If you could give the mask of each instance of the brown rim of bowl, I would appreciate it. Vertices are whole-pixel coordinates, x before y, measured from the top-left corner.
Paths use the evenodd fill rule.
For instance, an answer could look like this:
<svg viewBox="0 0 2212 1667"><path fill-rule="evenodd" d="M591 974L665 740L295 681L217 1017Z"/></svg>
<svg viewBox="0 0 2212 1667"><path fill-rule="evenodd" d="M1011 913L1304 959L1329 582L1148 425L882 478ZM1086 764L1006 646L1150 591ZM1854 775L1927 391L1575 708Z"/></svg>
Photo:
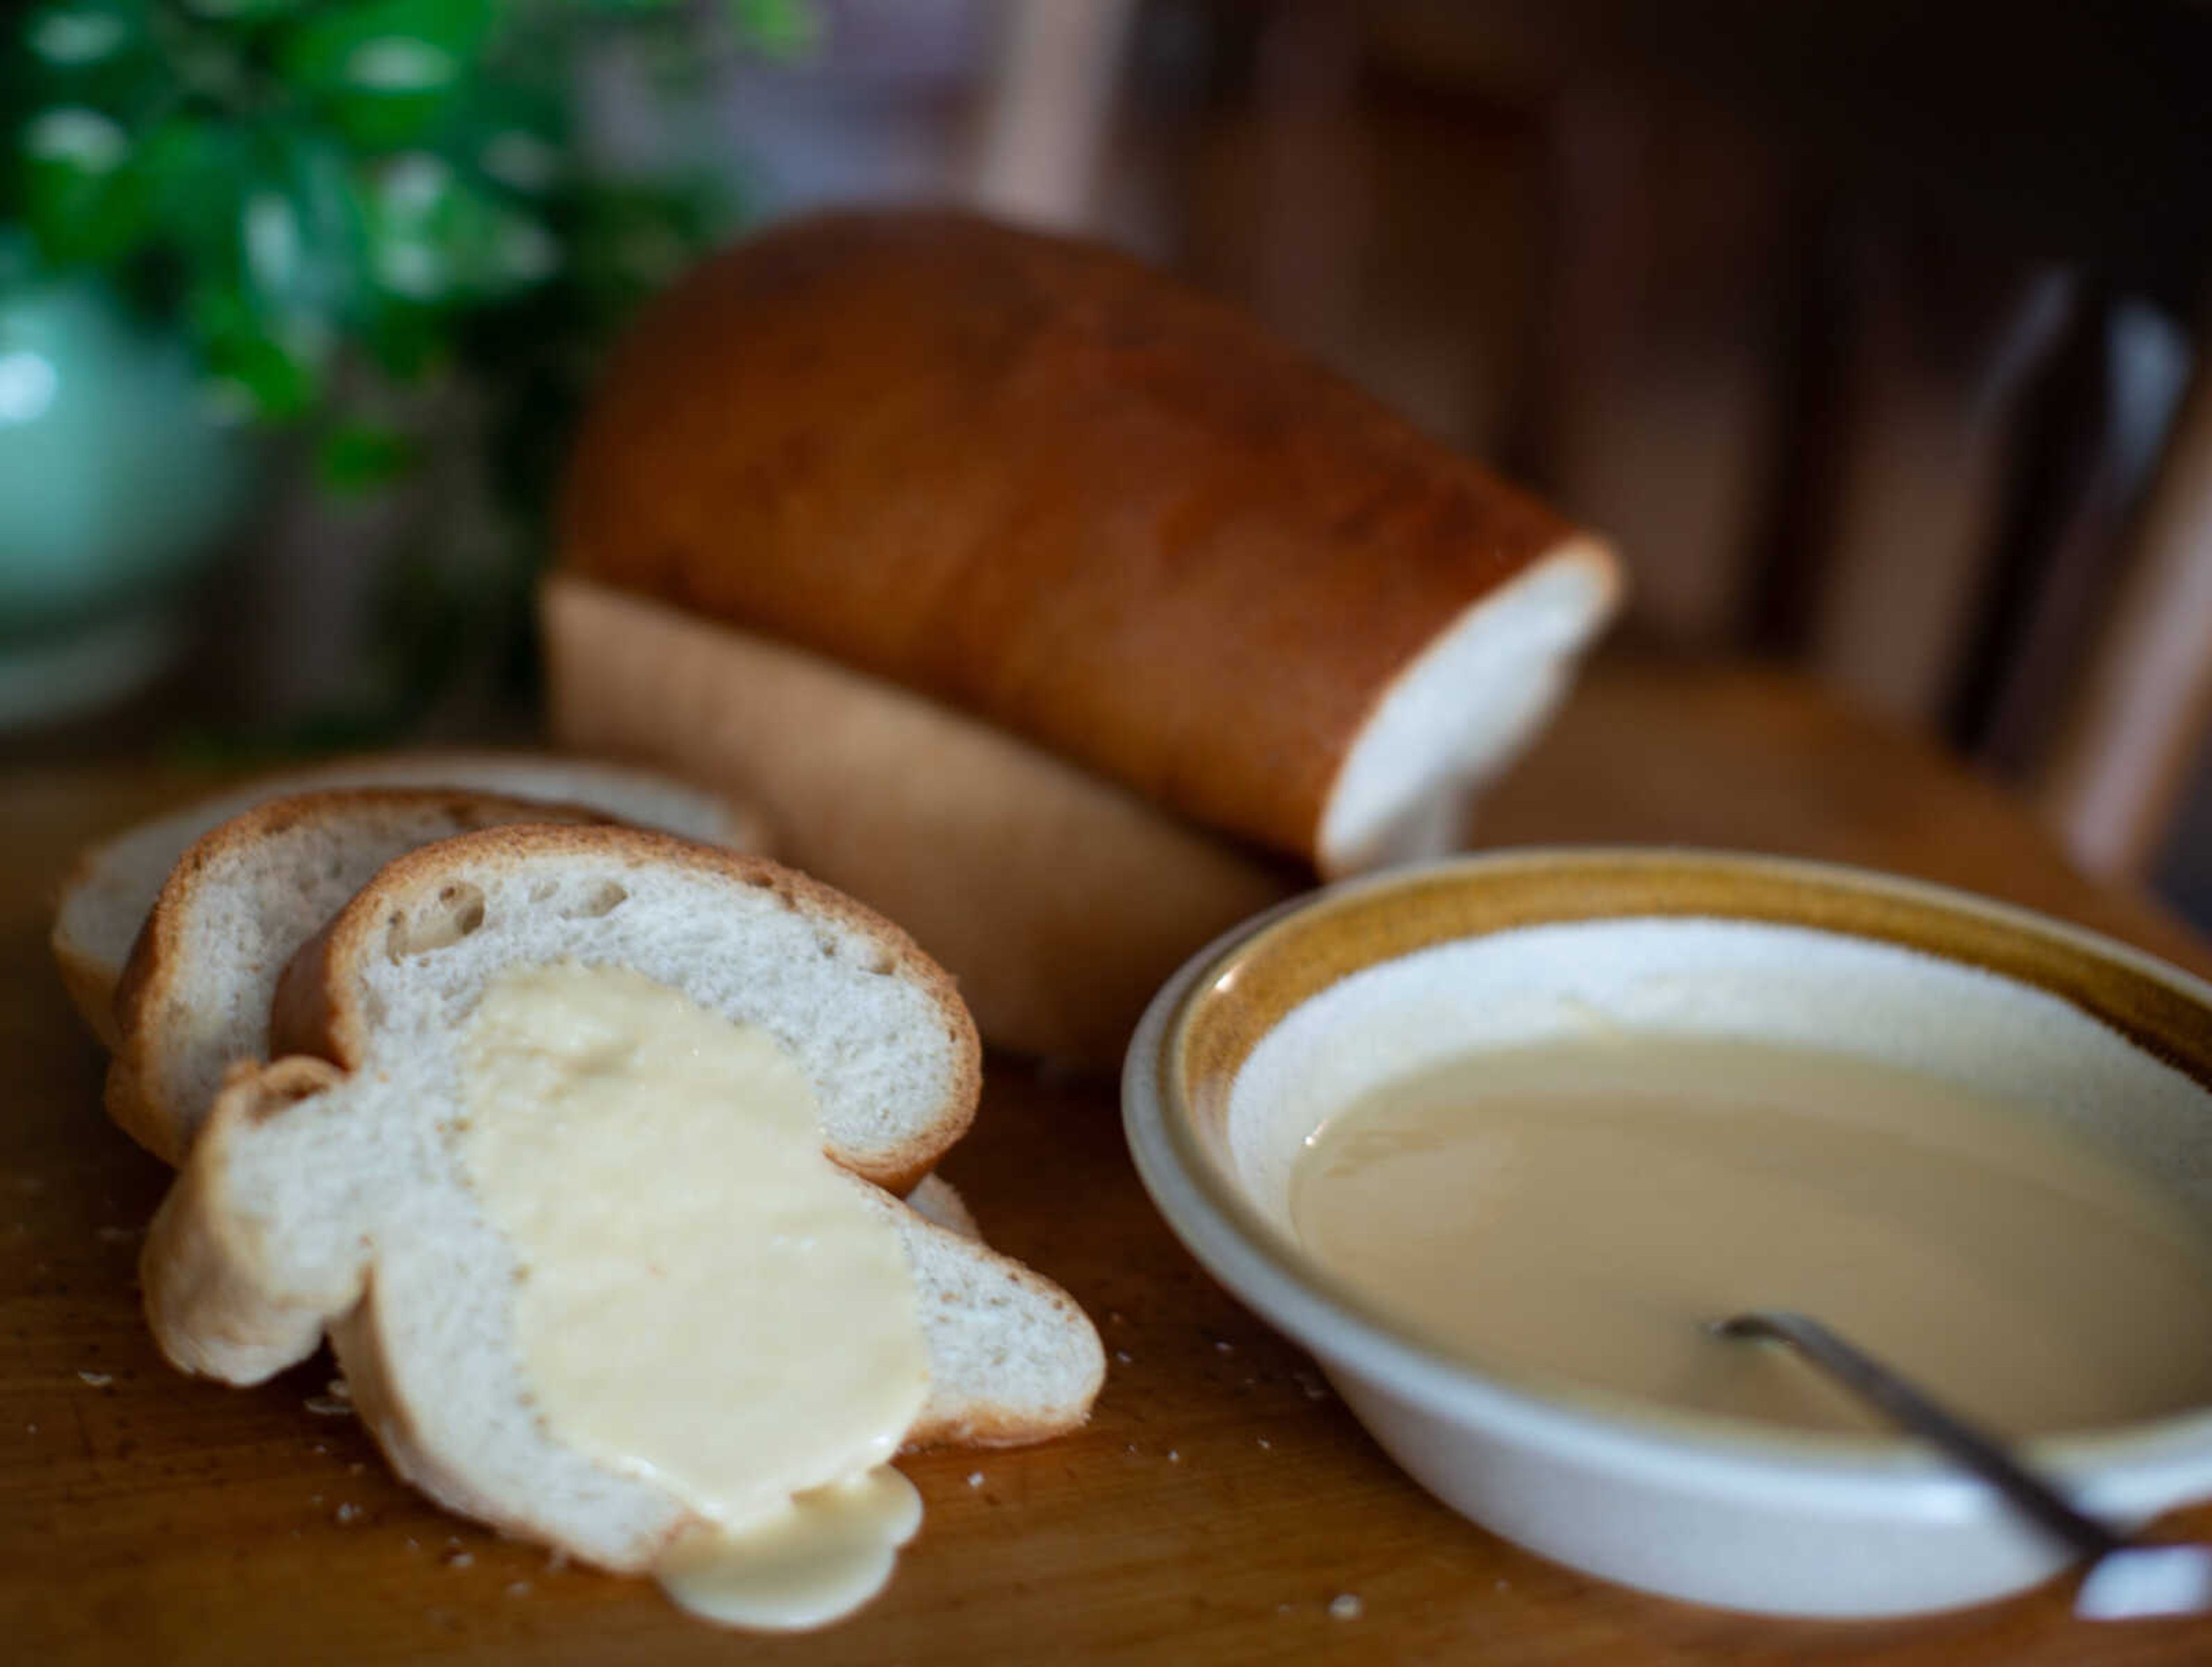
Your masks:
<svg viewBox="0 0 2212 1667"><path fill-rule="evenodd" d="M1162 991L1132 1044L1130 1064L1151 1074L1160 1133L1184 1177L1181 1183L1146 1159L1138 1094L1125 1095L1125 1119L1146 1183L1194 1254L1267 1317L1334 1323L1382 1359L1401 1389L1431 1404L1480 1402L1490 1414L1603 1444L1617 1457L1660 1457L1654 1445L1751 1464L1736 1480L1771 1483L1780 1471L1828 1482L1857 1479L1887 1488L1911 1480L1962 1494L1978 1486L1907 1441L1764 1432L1741 1421L1653 1408L1629 1399L1489 1377L1381 1315L1301 1254L1244 1199L1202 1145L1198 1117L1225 1113L1228 1087L1261 1036L1295 1007L1347 973L1443 942L1532 925L1589 920L1666 917L1745 920L1813 928L1918 950L2053 993L2212 1092L2212 984L2111 938L2017 907L1931 883L1833 863L1686 848L1557 847L1465 855L1339 883L1267 910L1202 950ZM2182 1445L2203 1464L2212 1424L2210 1408L2106 1429L2031 1439L2039 1460L2065 1472L2130 1473L2172 1463ZM1272 1017L1230 1037L1194 1039L1199 1014L1230 979L1237 994ZM1184 1232L1166 1206L1170 1196L1196 1206L1233 1237L1237 1254L1216 1254ZM1337 924L1333 952L1319 957L1291 952L1322 921ZM1184 1065L1212 1074L1197 1098L1185 1092Z"/></svg>

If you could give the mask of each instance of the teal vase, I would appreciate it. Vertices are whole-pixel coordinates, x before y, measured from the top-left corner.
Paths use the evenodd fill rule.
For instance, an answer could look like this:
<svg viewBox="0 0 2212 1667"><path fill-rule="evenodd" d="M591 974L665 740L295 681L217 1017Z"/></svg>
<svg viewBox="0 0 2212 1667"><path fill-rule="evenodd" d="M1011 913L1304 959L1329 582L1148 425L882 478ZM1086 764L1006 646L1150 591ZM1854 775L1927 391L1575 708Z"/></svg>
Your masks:
<svg viewBox="0 0 2212 1667"><path fill-rule="evenodd" d="M52 721L119 699L163 670L185 642L181 605L191 581L240 516L247 497L255 446L249 433L214 409L188 349L174 334L139 322L95 279L0 276L0 728Z"/></svg>

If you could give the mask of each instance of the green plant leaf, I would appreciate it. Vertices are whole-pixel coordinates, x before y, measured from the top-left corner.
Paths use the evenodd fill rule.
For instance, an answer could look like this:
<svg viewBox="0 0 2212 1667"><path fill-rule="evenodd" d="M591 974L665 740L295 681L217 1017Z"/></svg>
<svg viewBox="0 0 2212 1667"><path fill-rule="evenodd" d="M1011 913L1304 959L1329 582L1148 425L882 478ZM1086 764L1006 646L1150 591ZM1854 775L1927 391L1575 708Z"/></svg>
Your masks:
<svg viewBox="0 0 2212 1667"><path fill-rule="evenodd" d="M393 380L404 384L419 382L443 366L451 356L450 335L440 309L387 295L377 295L358 325L360 343L377 368Z"/></svg>
<svg viewBox="0 0 2212 1667"><path fill-rule="evenodd" d="M210 380L261 421L281 425L307 415L322 392L321 366L317 356L298 340L287 338L256 309L244 294L234 289L209 288L196 291L187 304L187 319Z"/></svg>
<svg viewBox="0 0 2212 1667"><path fill-rule="evenodd" d="M147 45L148 6L140 0L61 0L32 8L21 23L21 43L28 56L44 74L71 78L94 73Z"/></svg>
<svg viewBox="0 0 2212 1667"><path fill-rule="evenodd" d="M123 257L143 238L149 222L146 182L129 134L112 118L84 106L57 106L35 114L22 130L18 194L27 223L46 259L58 265L107 264Z"/></svg>
<svg viewBox="0 0 2212 1667"><path fill-rule="evenodd" d="M773 59L788 61L809 57L820 46L823 21L815 6L807 0L726 0L727 11L742 42L750 50Z"/></svg>
<svg viewBox="0 0 2212 1667"><path fill-rule="evenodd" d="M371 0L368 3L320 7L284 32L276 60L284 82L321 109L355 143L372 151L394 149L422 142L469 88L494 18L491 0Z"/></svg>
<svg viewBox="0 0 2212 1667"><path fill-rule="evenodd" d="M520 198L538 200L557 190L574 168L573 119L564 99L551 88L526 84L503 76L488 81L456 113L441 149L458 164Z"/></svg>
<svg viewBox="0 0 2212 1667"><path fill-rule="evenodd" d="M243 195L252 174L246 136L237 125L195 111L179 114L157 125L141 143L139 161L157 236L180 254L198 282L234 285L241 278L238 230Z"/></svg>
<svg viewBox="0 0 2212 1667"><path fill-rule="evenodd" d="M268 161L265 180L244 204L242 222L247 271L262 306L295 321L313 320L325 329L341 329L360 316L369 289L368 212L348 153L332 137L304 123L271 123L260 136L260 149Z"/></svg>
<svg viewBox="0 0 2212 1667"><path fill-rule="evenodd" d="M183 9L196 16L216 23L252 27L297 12L313 0L182 0Z"/></svg>
<svg viewBox="0 0 2212 1667"><path fill-rule="evenodd" d="M341 423L322 436L317 449L317 477L334 491L349 496L368 495L411 472L419 461L419 445L412 436L396 429L368 422Z"/></svg>

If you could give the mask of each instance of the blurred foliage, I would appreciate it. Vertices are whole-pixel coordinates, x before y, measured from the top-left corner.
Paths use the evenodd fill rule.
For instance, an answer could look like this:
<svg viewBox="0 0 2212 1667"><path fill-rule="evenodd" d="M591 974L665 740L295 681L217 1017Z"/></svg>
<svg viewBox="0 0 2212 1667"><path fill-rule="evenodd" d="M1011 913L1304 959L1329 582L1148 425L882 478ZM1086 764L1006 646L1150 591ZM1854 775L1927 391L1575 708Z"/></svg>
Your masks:
<svg viewBox="0 0 2212 1667"><path fill-rule="evenodd" d="M420 699L445 667L431 663L489 627L513 654L554 466L598 350L639 301L740 222L743 201L726 168L644 178L609 174L591 164L579 114L582 76L593 53L620 51L653 84L657 113L704 100L715 69L739 53L791 58L812 48L817 23L808 0L52 0L19 10L0 49L0 109L9 115L0 219L25 228L47 270L99 270L140 308L185 334L223 411L300 436L313 450L316 478L337 493L371 492L410 475L454 443L431 413L466 406L465 447L495 515L477 518L465 536L506 548L395 557L386 610L404 642L371 703Z"/></svg>

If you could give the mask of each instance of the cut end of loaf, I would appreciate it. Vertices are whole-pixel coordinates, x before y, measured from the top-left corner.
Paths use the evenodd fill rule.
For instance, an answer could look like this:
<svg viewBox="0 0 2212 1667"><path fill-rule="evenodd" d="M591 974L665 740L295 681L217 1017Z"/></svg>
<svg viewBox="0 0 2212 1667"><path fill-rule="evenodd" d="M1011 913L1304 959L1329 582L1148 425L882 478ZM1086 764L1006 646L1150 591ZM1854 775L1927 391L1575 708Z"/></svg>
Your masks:
<svg viewBox="0 0 2212 1667"><path fill-rule="evenodd" d="M1595 540L1577 538L1560 545L1512 581L1468 608L1387 687L1346 754L1328 796L1316 842L1320 871L1328 879L1461 849L1474 796L1533 740L1564 696L1577 658L1601 631L1617 605L1621 582L1613 557Z"/></svg>

